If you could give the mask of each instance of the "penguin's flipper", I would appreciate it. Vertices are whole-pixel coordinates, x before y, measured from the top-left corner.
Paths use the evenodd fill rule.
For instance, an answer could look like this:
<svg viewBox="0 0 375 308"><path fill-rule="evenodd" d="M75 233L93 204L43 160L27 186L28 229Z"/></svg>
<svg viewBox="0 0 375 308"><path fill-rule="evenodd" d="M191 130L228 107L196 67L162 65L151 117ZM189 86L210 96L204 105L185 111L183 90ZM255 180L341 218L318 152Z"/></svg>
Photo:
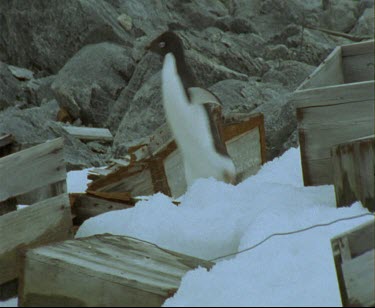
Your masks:
<svg viewBox="0 0 375 308"><path fill-rule="evenodd" d="M188 87L188 92L191 103L196 104L203 104L210 103L215 104L222 105L218 97L208 90L203 88L197 87L190 87L189 89Z"/></svg>

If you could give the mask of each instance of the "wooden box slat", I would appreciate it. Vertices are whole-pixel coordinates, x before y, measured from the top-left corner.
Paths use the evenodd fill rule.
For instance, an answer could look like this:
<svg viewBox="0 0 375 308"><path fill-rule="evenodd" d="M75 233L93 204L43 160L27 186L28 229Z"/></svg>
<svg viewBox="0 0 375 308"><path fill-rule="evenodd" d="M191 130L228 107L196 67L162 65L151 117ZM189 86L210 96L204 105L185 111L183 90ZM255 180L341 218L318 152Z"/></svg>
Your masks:
<svg viewBox="0 0 375 308"><path fill-rule="evenodd" d="M366 307L375 306L375 254L375 221L373 220L331 239L332 248L341 295L343 306L361 306Z"/></svg>
<svg viewBox="0 0 375 308"><path fill-rule="evenodd" d="M0 159L0 202L48 185L60 182L66 180L66 171L62 153L63 149L63 139L59 138L19 152L9 155Z"/></svg>
<svg viewBox="0 0 375 308"><path fill-rule="evenodd" d="M152 244L141 241L128 237L105 234L71 241L67 241L31 250L26 253L24 259L24 267L20 287L20 305L25 306L36 306L64 305L71 303L77 306L100 306L104 307L119 306L159 306L178 289L182 277L186 272L199 266L210 268L212 263L164 249Z"/></svg>
<svg viewBox="0 0 375 308"><path fill-rule="evenodd" d="M297 90L293 93L292 100L296 104L299 138L304 182L305 186L316 185L333 184L332 167L330 152L332 146L354 139L373 134L374 129L374 40L356 44L338 47L329 56Z"/></svg>
<svg viewBox="0 0 375 308"><path fill-rule="evenodd" d="M335 146L331 150L332 158L333 174L337 206L348 206L357 201L361 201L363 205L371 211L375 211L375 181L374 164L375 142L374 135L354 140Z"/></svg>

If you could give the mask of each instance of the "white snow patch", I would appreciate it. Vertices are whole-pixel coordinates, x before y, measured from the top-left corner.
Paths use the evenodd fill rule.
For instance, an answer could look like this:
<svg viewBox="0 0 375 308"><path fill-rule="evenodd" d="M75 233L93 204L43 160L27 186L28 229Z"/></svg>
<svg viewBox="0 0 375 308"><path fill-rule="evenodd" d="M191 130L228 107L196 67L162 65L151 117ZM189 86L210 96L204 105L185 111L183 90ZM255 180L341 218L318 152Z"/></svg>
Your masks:
<svg viewBox="0 0 375 308"><path fill-rule="evenodd" d="M170 198L161 194L150 196L148 200L140 201L134 208L100 215L85 222L78 232L77 237L81 237L104 233L127 235L153 242L165 248L205 259L210 259L247 248L261 241L273 233L293 231L316 224L325 223L344 217L361 214L369 212L358 203L349 208L336 208L333 186L303 187L299 149L290 149L281 157L265 165L257 175L253 176L236 186L229 185L212 179L200 179L193 184L185 195L180 198L181 206L175 206ZM330 243L332 237L373 218L369 216L354 220L342 222L326 227L317 228L301 233L285 236L276 236L252 250L217 262L211 271L200 268L185 274L177 294L165 302L165 306L340 306L341 302Z"/></svg>

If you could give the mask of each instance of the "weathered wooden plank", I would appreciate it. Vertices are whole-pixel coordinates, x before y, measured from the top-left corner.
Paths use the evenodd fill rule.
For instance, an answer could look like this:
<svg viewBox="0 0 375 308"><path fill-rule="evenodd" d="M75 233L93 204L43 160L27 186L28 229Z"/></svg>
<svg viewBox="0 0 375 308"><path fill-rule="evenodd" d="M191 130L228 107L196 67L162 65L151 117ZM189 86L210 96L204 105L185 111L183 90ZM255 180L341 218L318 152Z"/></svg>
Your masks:
<svg viewBox="0 0 375 308"><path fill-rule="evenodd" d="M334 256L335 264L342 300L344 306L366 306L364 307L374 306L375 302L375 286L374 282L375 278L374 273L375 259L374 255L375 247L375 221L372 220L344 233L337 236L331 239L332 250Z"/></svg>
<svg viewBox="0 0 375 308"><path fill-rule="evenodd" d="M341 46L342 51L342 55L343 57L348 56L359 55L363 54L374 53L374 40L368 40L368 41L357 43L345 45Z"/></svg>
<svg viewBox="0 0 375 308"><path fill-rule="evenodd" d="M109 199L100 198L87 194L79 194L74 197L74 201L72 205L73 214L75 215L74 223L79 225L83 223L84 221L88 219L107 212L126 209L133 207L133 205L129 203L128 204L107 200Z"/></svg>
<svg viewBox="0 0 375 308"><path fill-rule="evenodd" d="M298 127L301 156L305 185L333 184L332 165L330 150L333 146L349 140L372 134L374 130L374 104L373 100L365 100L342 104L303 108L297 108Z"/></svg>
<svg viewBox="0 0 375 308"><path fill-rule="evenodd" d="M333 170L333 177L334 181L337 206L348 206L357 200L362 202L362 204L370 210L375 212L375 182L374 165L375 141L374 137L369 137L366 139L355 140L335 146L331 149Z"/></svg>
<svg viewBox="0 0 375 308"><path fill-rule="evenodd" d="M374 48L370 53L363 54L343 57L343 66L345 83L349 83L365 81L374 80Z"/></svg>
<svg viewBox="0 0 375 308"><path fill-rule="evenodd" d="M77 306L132 306L159 306L178 289L182 277L186 272L199 266L211 268L212 263L164 249L152 244L127 237L110 235L97 236L59 243L48 246L30 250L25 255L24 269L20 284L20 306L44 306L73 304Z"/></svg>
<svg viewBox="0 0 375 308"><path fill-rule="evenodd" d="M295 91L292 96L291 101L295 104L297 108L317 107L320 106L344 104L352 102L360 102L366 100L374 100L375 84L374 80L370 81L364 81L356 83L347 84L330 86L325 86L320 88L312 89L308 89L301 91Z"/></svg>
<svg viewBox="0 0 375 308"><path fill-rule="evenodd" d="M342 264L343 275L345 280L346 288L349 304L351 306L364 307L368 307L375 306L375 251L374 249L364 253L364 254Z"/></svg>
<svg viewBox="0 0 375 308"><path fill-rule="evenodd" d="M79 127L73 126L63 126L63 129L73 136L74 136L81 140L90 141L105 141L112 142L113 140L113 136L109 130L104 128Z"/></svg>
<svg viewBox="0 0 375 308"><path fill-rule="evenodd" d="M21 248L32 247L56 241L64 240L72 237L71 230L72 224L69 199L67 195L62 195L45 200L22 210L13 212L0 217L0 284L16 279L18 274L16 253Z"/></svg>
<svg viewBox="0 0 375 308"><path fill-rule="evenodd" d="M12 154L0 159L0 177L1 181L0 190L0 201L26 193L38 188L65 180L66 176L66 171L63 156L63 140L60 138L14 154Z"/></svg>
<svg viewBox="0 0 375 308"><path fill-rule="evenodd" d="M340 254L344 256L341 260L350 260L362 254L375 248L375 221L370 221L360 225L350 230L331 239L333 249L336 254Z"/></svg>
<svg viewBox="0 0 375 308"><path fill-rule="evenodd" d="M332 52L315 70L297 89L297 91L325 86L341 84L345 83L344 82L344 77L342 63L342 55L340 47L336 47Z"/></svg>

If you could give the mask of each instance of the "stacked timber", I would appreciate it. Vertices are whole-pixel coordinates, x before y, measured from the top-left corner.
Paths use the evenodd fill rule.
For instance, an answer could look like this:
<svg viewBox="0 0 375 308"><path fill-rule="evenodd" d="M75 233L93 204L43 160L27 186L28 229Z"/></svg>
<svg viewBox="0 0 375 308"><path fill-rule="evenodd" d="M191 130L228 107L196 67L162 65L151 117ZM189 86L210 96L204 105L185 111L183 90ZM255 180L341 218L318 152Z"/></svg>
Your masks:
<svg viewBox="0 0 375 308"><path fill-rule="evenodd" d="M296 106L300 147L304 182L305 186L329 184L333 184L333 169L331 159L331 147L347 141L367 136L374 134L374 40L337 47L327 58L294 93L292 99Z"/></svg>
<svg viewBox="0 0 375 308"><path fill-rule="evenodd" d="M72 222L69 199L66 193L66 172L63 157L63 142L61 138L0 158L0 210L3 214L0 219L0 298L4 299L15 295L17 290L17 281L20 265L17 261L17 256L20 250L70 238L72 237ZM16 204L32 204L24 209L16 211ZM42 196L36 192L45 191Z"/></svg>
<svg viewBox="0 0 375 308"><path fill-rule="evenodd" d="M372 220L332 239L331 241L333 253L343 306L348 307L371 307L375 306L375 221Z"/></svg>
<svg viewBox="0 0 375 308"><path fill-rule="evenodd" d="M77 307L160 307L166 299L174 295L179 287L181 279L186 272L200 266L210 269L213 263L168 250L151 243L146 242L129 237L104 234L76 240L70 240L30 250L23 255L23 267L21 276L19 300L21 306L34 307L72 306Z"/></svg>

